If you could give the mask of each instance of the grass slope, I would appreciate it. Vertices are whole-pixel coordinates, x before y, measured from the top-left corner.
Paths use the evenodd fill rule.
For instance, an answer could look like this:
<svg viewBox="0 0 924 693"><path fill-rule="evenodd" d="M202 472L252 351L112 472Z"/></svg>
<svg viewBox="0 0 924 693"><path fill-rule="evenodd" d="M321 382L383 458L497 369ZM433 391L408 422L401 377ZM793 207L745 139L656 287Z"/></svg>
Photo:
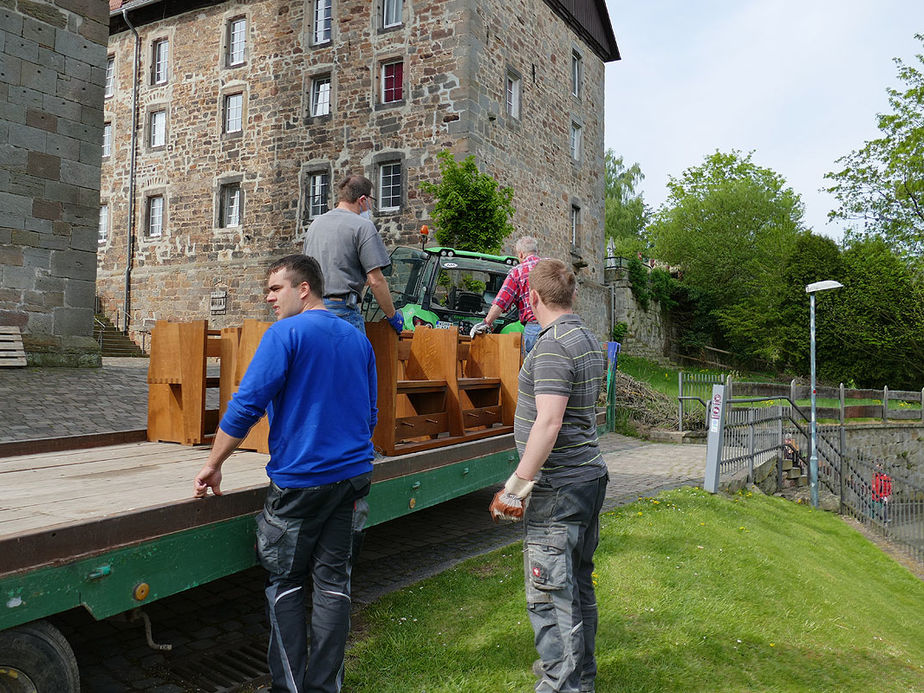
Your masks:
<svg viewBox="0 0 924 693"><path fill-rule="evenodd" d="M604 516L597 565L599 614L597 691L924 691L924 584L835 516L775 498L746 494L731 498L711 495L699 489L681 489L625 506ZM347 692L528 691L535 682L529 667L535 656L524 602L520 544L465 563L430 580L388 596L365 610L347 662Z"/></svg>

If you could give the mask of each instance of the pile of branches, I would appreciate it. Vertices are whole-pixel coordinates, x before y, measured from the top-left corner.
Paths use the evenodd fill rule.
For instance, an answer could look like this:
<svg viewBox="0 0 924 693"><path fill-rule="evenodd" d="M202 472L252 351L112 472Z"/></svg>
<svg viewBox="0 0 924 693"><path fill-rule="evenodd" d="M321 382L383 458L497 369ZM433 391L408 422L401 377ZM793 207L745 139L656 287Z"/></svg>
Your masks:
<svg viewBox="0 0 924 693"><path fill-rule="evenodd" d="M627 415L630 420L645 427L673 429L677 429L678 404L676 399L651 388L646 382L638 380L627 374L618 370L614 372L610 386L614 391L616 411L617 415ZM686 413L684 419L684 430L701 426L702 414Z"/></svg>

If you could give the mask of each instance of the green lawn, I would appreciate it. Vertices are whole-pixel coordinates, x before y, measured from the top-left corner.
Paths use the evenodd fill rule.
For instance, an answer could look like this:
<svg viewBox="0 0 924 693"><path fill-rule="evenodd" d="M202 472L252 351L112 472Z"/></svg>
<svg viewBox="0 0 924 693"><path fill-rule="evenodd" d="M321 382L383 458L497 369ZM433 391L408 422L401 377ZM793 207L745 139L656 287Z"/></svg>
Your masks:
<svg viewBox="0 0 924 693"><path fill-rule="evenodd" d="M844 523L839 517L780 499L745 493L733 498L711 495L699 489L680 489L622 507L603 517L601 545L597 552L598 600L600 607L598 692L621 691L924 691L924 584ZM524 603L520 544L465 563L434 578L384 598L361 612L347 664L346 690L355 693L529 691L534 681L529 669L535 655Z"/></svg>

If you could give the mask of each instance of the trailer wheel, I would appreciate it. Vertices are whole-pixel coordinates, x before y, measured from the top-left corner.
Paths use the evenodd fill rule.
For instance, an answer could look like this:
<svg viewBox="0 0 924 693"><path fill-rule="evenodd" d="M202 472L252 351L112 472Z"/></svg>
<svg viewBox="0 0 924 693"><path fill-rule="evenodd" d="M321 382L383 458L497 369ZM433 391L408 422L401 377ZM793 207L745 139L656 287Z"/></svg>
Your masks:
<svg viewBox="0 0 924 693"><path fill-rule="evenodd" d="M45 621L36 621L0 632L0 690L4 693L79 693L80 687L77 663L71 647L58 629Z"/></svg>

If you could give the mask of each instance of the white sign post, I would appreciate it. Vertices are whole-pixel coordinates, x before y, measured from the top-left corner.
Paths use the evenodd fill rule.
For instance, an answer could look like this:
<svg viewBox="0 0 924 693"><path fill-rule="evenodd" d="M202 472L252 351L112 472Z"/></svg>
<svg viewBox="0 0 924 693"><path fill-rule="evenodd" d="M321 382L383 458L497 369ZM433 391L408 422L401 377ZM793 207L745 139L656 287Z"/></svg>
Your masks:
<svg viewBox="0 0 924 693"><path fill-rule="evenodd" d="M718 489L723 445L725 410L725 385L714 384L711 398L708 404L708 430L705 477L704 482L704 489L711 493L716 493Z"/></svg>

